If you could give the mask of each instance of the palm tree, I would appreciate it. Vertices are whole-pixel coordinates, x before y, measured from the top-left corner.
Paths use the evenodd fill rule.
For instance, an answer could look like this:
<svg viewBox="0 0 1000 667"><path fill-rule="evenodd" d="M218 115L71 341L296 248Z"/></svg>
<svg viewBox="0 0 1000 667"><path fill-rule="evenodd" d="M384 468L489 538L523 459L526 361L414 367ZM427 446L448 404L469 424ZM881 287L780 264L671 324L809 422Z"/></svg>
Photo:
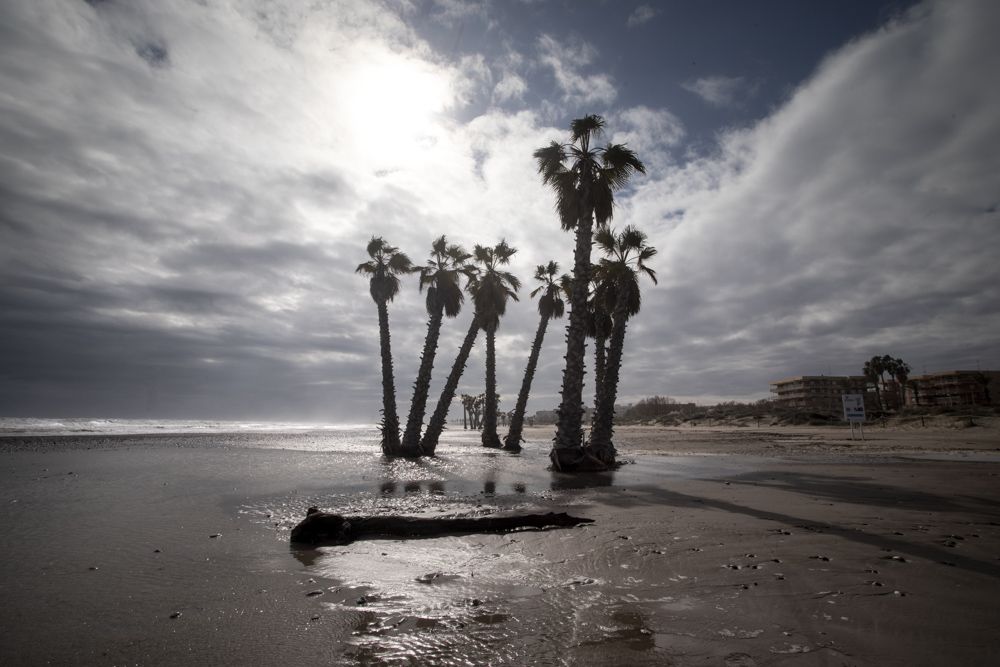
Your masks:
<svg viewBox="0 0 1000 667"><path fill-rule="evenodd" d="M391 456L419 456L419 450L408 450L401 447L395 396L387 303L398 294L400 286L399 275L412 272L412 265L410 259L396 247L389 245L380 237L373 237L368 244L366 250L370 257L369 261L359 264L356 273L370 276L370 293L377 306L379 322L383 402L381 428L382 436L381 446L384 454Z"/></svg>
<svg viewBox="0 0 1000 667"><path fill-rule="evenodd" d="M509 264L511 257L518 251L502 240L493 247L476 245L474 252L475 261L481 266L481 272L472 295L478 317L486 336L486 393L483 417L482 444L486 447L500 448L501 444L497 431L497 406L498 402L495 369L495 335L509 299L518 300L516 293L520 286L520 282L517 277L501 268Z"/></svg>
<svg viewBox="0 0 1000 667"><path fill-rule="evenodd" d="M521 387L514 410L510 418L510 427L504 443L504 450L521 450L523 423L527 402L537 363L549 320L553 318L557 319L563 317L565 305L562 298L563 290L561 284L555 280L560 268L556 262L551 261L546 265L537 265L534 279L542 284L530 293L531 298L541 294L538 301L539 323L531 349Z"/></svg>
<svg viewBox="0 0 1000 667"><path fill-rule="evenodd" d="M543 184L550 186L556 194L556 207L563 230L575 230L574 268L567 341L566 366L563 374L561 404L558 410L557 430L550 458L556 470L576 470L602 467L600 462L592 460L583 449L582 425L583 411L582 397L585 355L587 289L590 278L590 257L594 221L601 228L612 218L615 191L624 186L635 172L645 173L645 167L633 151L620 144L610 144L602 148L593 147L590 142L602 133L605 122L601 116L589 115L572 121L570 125L571 144L563 144L554 141L534 153Z"/></svg>
<svg viewBox="0 0 1000 667"><path fill-rule="evenodd" d="M420 446L425 455L434 455L435 450L446 424L448 413L461 377L464 371L470 352L481 327L478 314L474 313L470 323L469 328L456 356L434 412L421 439ZM475 268L465 274L467 279L466 291L473 294L479 281Z"/></svg>
<svg viewBox="0 0 1000 667"><path fill-rule="evenodd" d="M892 359L890 372L898 387L897 392L898 407L902 407L905 402L905 392L910 373L912 369L905 361L900 358Z"/></svg>
<svg viewBox="0 0 1000 667"><path fill-rule="evenodd" d="M590 454L608 466L614 465L616 452L612 441L614 413L627 321L641 310L640 272L656 283L656 272L645 264L657 253L656 248L647 245L647 235L633 226L627 226L617 235L607 229L599 230L594 238L607 257L600 262L597 273L598 278L609 294L614 294L614 305L611 313L612 327L602 385L603 389L598 393L599 401L595 407L595 417L589 445Z"/></svg>
<svg viewBox="0 0 1000 667"><path fill-rule="evenodd" d="M588 310L588 336L595 339L594 371L595 375L595 405L600 403L605 385L605 374L607 350L607 342L612 330L612 320L611 313L614 308L614 294L609 292L610 285L598 280L592 280L592 292L587 304ZM596 410L592 416L596 418Z"/></svg>
<svg viewBox="0 0 1000 667"><path fill-rule="evenodd" d="M863 371L864 376L873 384L875 388L877 404L880 412L883 412L885 408L882 401L880 384L882 375L885 371L883 357L876 355L864 364Z"/></svg>
<svg viewBox="0 0 1000 667"><path fill-rule="evenodd" d="M404 449L419 449L421 433L433 366L442 320L445 315L451 318L458 316L464 299L461 286L461 277L468 272L467 260L472 256L460 246L447 243L446 237L442 235L432 243L431 254L425 266L419 269L419 286L421 290L427 288L425 305L429 318L423 351L413 393L410 410L402 442Z"/></svg>
<svg viewBox="0 0 1000 667"><path fill-rule="evenodd" d="M463 429L468 430L469 426L469 422L468 417L471 417L470 402L471 396L463 393L460 397L460 401L463 407Z"/></svg>

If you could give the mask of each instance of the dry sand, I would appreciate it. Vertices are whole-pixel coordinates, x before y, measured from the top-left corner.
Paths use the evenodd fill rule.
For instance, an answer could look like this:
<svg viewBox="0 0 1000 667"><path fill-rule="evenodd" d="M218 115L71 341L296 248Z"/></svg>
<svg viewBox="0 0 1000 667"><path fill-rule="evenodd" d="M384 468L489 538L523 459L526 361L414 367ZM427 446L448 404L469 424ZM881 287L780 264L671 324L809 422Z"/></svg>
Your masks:
<svg viewBox="0 0 1000 667"><path fill-rule="evenodd" d="M628 426L617 431L625 465L617 472L579 476L554 474L544 470L547 430L532 430L523 456L497 454L476 448L473 434L454 433L438 461L385 464L369 449L331 454L283 450L183 439L7 440L0 458L3 517L0 664L320 664L934 665L1000 665L1000 438L994 427L918 432L868 429L865 442L851 442L846 429L674 429ZM434 514L556 509L594 518L597 523L580 529L401 542L377 541L305 551L289 550L286 531L313 504L347 512Z"/></svg>

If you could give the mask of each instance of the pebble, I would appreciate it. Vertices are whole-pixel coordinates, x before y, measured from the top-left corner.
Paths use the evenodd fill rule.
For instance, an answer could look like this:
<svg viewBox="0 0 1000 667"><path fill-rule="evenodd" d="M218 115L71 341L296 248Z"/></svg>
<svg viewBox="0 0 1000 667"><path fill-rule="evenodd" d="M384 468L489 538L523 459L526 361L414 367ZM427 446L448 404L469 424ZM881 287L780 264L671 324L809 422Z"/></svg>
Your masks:
<svg viewBox="0 0 1000 667"><path fill-rule="evenodd" d="M317 596L325 594L324 593L324 591L320 590L314 590L307 593L306 594L307 597L313 597Z"/></svg>
<svg viewBox="0 0 1000 667"><path fill-rule="evenodd" d="M174 612L170 614L169 618L172 619L176 619L180 617L182 615L181 612Z"/></svg>
<svg viewBox="0 0 1000 667"><path fill-rule="evenodd" d="M209 536L209 537L213 539L221 536L221 533L217 533Z"/></svg>

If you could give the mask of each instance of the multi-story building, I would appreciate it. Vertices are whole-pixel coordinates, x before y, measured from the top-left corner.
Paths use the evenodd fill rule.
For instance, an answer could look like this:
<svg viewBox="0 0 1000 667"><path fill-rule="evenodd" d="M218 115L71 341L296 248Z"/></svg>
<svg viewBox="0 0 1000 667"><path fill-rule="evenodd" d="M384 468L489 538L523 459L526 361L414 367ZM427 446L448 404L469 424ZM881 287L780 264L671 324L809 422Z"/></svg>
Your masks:
<svg viewBox="0 0 1000 667"><path fill-rule="evenodd" d="M865 394L866 409L871 410L875 408L874 396L869 396L867 379L863 376L824 376L799 376L771 382L770 391L776 395L774 400L777 405L787 408L823 414L842 415L843 405L841 395L846 394Z"/></svg>
<svg viewBox="0 0 1000 667"><path fill-rule="evenodd" d="M923 406L947 406L990 405L995 403L996 397L1000 392L1000 371L965 371L957 370L932 373L910 378L906 384L906 400L908 405Z"/></svg>

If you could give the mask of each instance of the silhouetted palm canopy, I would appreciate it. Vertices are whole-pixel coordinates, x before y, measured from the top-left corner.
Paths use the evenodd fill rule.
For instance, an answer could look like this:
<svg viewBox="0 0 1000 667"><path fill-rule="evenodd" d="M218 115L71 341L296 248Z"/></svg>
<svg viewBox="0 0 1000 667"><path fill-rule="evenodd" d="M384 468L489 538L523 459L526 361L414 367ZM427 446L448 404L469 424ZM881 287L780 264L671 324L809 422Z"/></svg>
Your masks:
<svg viewBox="0 0 1000 667"><path fill-rule="evenodd" d="M599 115L589 115L571 122L571 143L563 144L553 140L548 146L535 150L534 155L544 184L550 186L556 194L556 207L564 230L575 229L583 216L591 213L599 226L604 226L612 219L615 191L625 186L635 172L645 173L645 168L634 152L623 144L609 144L603 147L593 147L591 142L603 132L605 120ZM589 198L589 205L592 210L588 212L584 194Z"/></svg>
<svg viewBox="0 0 1000 667"><path fill-rule="evenodd" d="M388 244L380 237L373 237L367 245L366 250L371 259L358 265L356 273L370 275L370 294L376 303L391 302L400 290L400 281L398 275L412 272L412 261L395 247Z"/></svg>
<svg viewBox="0 0 1000 667"><path fill-rule="evenodd" d="M564 315L565 303L563 299L564 286L569 281L569 277L564 274L558 277L559 265L552 260L546 265L538 265L533 278L541 284L530 293L530 298L540 295L537 306L539 314L543 317L559 319Z"/></svg>
<svg viewBox="0 0 1000 667"><path fill-rule="evenodd" d="M426 287L427 293L425 303L428 314L434 314L439 306L443 308L445 316L456 317L459 313L464 300L461 278L469 275L470 268L466 262L473 256L457 244L448 244L445 236L441 236L432 243L432 252L425 265L419 268L419 287L422 292Z"/></svg>
<svg viewBox="0 0 1000 667"><path fill-rule="evenodd" d="M380 237L373 237L366 248L370 260L358 265L356 272L370 277L369 284L370 293L377 306L379 323L381 364L382 369L383 417L381 425L383 453L392 456L415 456L418 451L405 451L400 442L398 417L396 411L396 406L387 304L398 294L400 286L399 275L412 271L412 264L408 257L397 248L388 244Z"/></svg>
<svg viewBox="0 0 1000 667"><path fill-rule="evenodd" d="M475 261L480 265L481 270L473 288L473 300L482 328L487 331L491 330L495 331L501 318L505 315L507 303L511 299L518 301L516 291L521 288L519 279L510 272L504 271L501 267L509 265L510 259L518 251L510 246L504 240L492 247L476 245L474 252Z"/></svg>
<svg viewBox="0 0 1000 667"><path fill-rule="evenodd" d="M601 228L612 219L615 191L623 187L636 172L645 173L645 168L634 152L620 143L597 148L592 142L603 132L604 119L596 114L571 121L570 129L571 143L554 142L533 152L543 183L552 188L556 196L556 207L562 227L567 230L576 230L571 307L567 337L566 366L563 375L561 403L558 412L557 429L551 456L554 466L561 470L567 470L601 467L599 462L589 461L582 449L582 398L587 328L586 301L591 268L590 257L594 221Z"/></svg>
<svg viewBox="0 0 1000 667"><path fill-rule="evenodd" d="M595 235L595 241L606 256L600 260L596 274L599 285L595 293L604 298L606 311L613 313L620 297L624 299L626 317L630 318L639 312L641 307L641 290L639 284L639 275L644 274L657 284L656 272L645 263L657 254L657 250L646 244L647 235L633 226L628 226L617 235L607 229L599 230Z"/></svg>
<svg viewBox="0 0 1000 667"><path fill-rule="evenodd" d="M495 370L495 333L505 312L508 300L518 300L516 293L520 286L520 281L513 274L501 269L509 263L516 250L503 241L492 247L476 245L474 253L475 259L480 266L480 274L473 284L473 299L480 324L486 335L486 402L484 407L482 441L485 447L500 447L501 443L496 430L497 396Z"/></svg>

